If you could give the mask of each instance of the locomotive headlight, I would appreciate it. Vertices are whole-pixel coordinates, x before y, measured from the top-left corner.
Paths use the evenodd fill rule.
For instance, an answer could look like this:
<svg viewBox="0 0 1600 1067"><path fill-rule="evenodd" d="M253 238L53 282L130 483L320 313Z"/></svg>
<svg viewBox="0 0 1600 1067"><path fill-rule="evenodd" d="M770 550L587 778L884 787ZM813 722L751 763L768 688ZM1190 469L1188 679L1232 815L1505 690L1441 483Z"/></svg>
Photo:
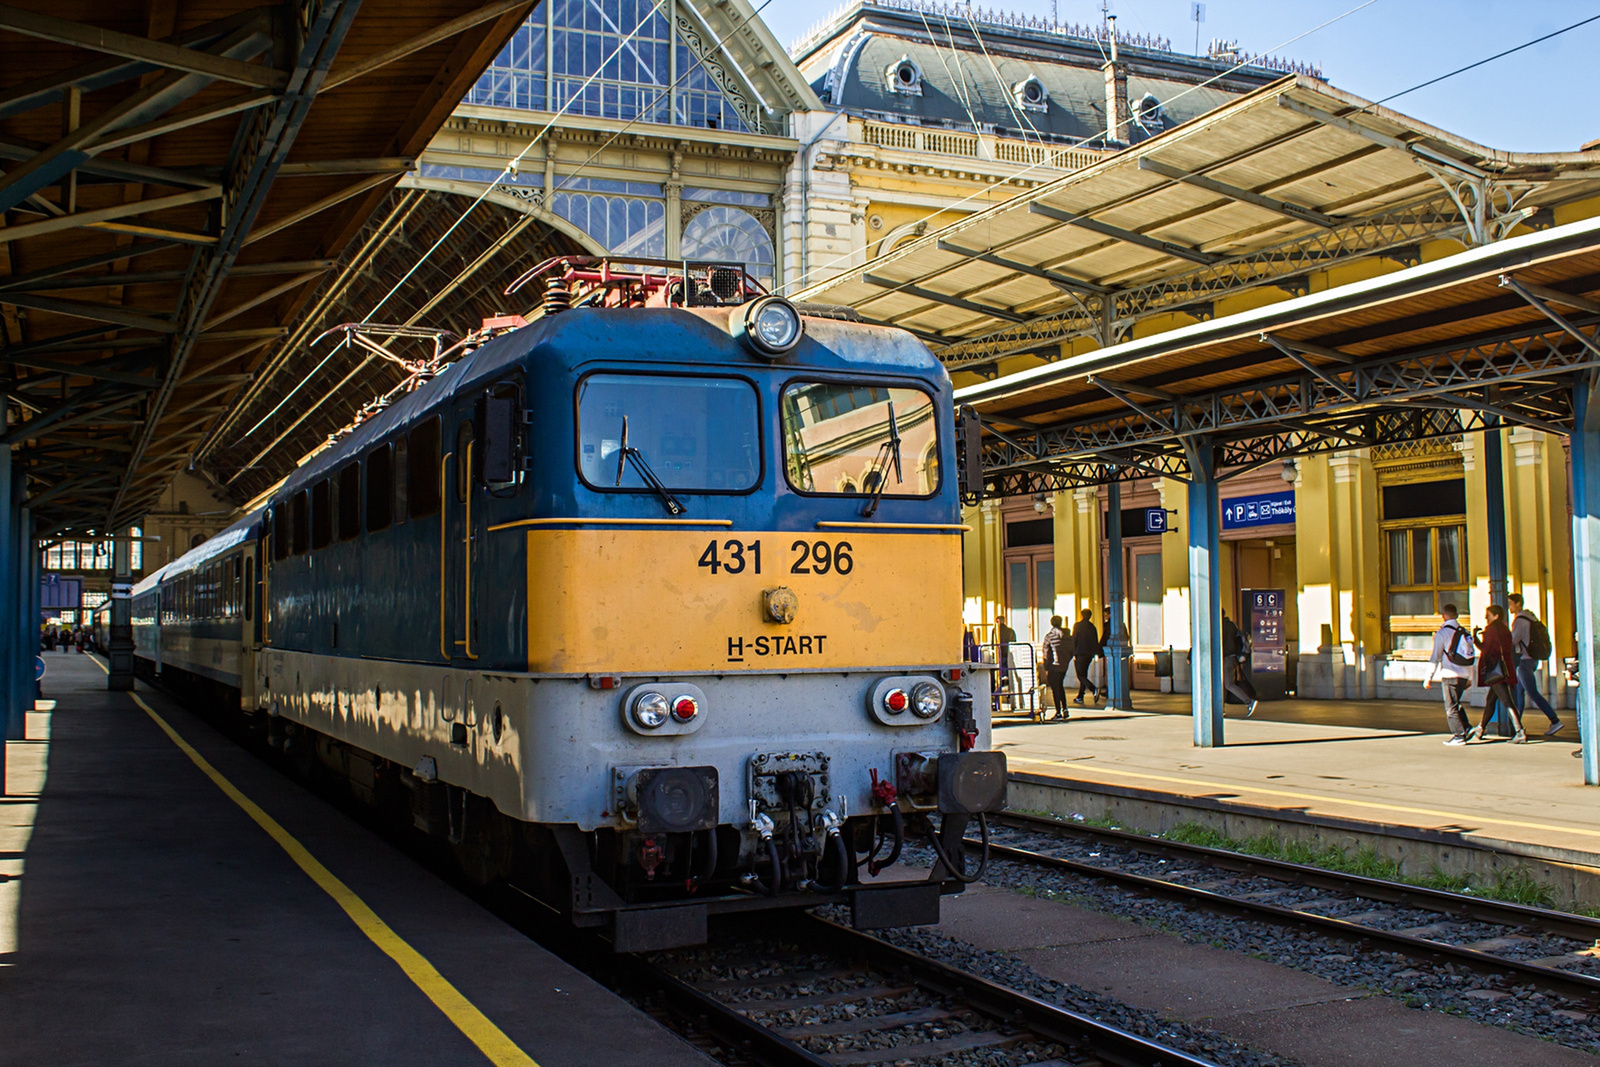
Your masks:
<svg viewBox="0 0 1600 1067"><path fill-rule="evenodd" d="M666 721L670 713L670 707L666 697L658 692L646 691L635 697L630 708L631 715L639 726L649 729L658 728Z"/></svg>
<svg viewBox="0 0 1600 1067"><path fill-rule="evenodd" d="M749 303L734 317L733 332L755 355L772 360L778 359L789 353L798 343L803 331L802 320L794 306L781 297L766 296Z"/></svg>
<svg viewBox="0 0 1600 1067"><path fill-rule="evenodd" d="M938 717L944 709L945 697L943 687L931 682L924 682L915 686L912 691L912 709L918 717L931 720Z"/></svg>

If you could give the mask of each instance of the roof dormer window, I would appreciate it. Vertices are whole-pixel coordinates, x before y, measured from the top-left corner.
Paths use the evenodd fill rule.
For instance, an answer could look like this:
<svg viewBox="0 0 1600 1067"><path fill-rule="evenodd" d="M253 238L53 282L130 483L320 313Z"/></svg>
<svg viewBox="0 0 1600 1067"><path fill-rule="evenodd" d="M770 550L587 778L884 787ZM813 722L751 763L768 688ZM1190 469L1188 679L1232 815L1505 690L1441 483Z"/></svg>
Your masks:
<svg viewBox="0 0 1600 1067"><path fill-rule="evenodd" d="M922 96L923 73L919 65L907 55L903 55L900 59L886 68L886 75L889 91L900 94Z"/></svg>
<svg viewBox="0 0 1600 1067"><path fill-rule="evenodd" d="M1152 94L1147 93L1132 106L1132 117L1139 126L1151 133L1161 132L1167 128L1167 118L1160 100Z"/></svg>
<svg viewBox="0 0 1600 1067"><path fill-rule="evenodd" d="M1048 91L1037 76L1031 75L1011 87L1014 101L1019 108L1025 111L1042 113L1048 111L1049 103Z"/></svg>

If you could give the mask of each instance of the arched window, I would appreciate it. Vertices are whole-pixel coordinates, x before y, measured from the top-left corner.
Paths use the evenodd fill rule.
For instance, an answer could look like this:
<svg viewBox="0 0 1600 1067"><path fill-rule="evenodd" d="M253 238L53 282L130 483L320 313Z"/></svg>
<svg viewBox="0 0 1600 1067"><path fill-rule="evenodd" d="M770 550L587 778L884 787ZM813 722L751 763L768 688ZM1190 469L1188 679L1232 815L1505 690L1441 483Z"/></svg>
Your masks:
<svg viewBox="0 0 1600 1067"><path fill-rule="evenodd" d="M663 6L650 0L549 0L535 9L469 91L464 103L527 110L563 112L569 115L755 132L683 38L672 30ZM675 91L672 87L674 65L679 73ZM744 102L743 115L754 116L754 111ZM675 98L678 113L670 111Z"/></svg>
<svg viewBox="0 0 1600 1067"><path fill-rule="evenodd" d="M775 258L772 239L760 222L751 214L737 207L717 205L700 210L685 226L682 237L682 254L684 258L712 260L744 264L753 277L770 287L773 279Z"/></svg>
<svg viewBox="0 0 1600 1067"><path fill-rule="evenodd" d="M648 257L665 256L665 204L661 201L625 196L611 196L559 191L551 201L554 212L577 226L612 253L630 253Z"/></svg>

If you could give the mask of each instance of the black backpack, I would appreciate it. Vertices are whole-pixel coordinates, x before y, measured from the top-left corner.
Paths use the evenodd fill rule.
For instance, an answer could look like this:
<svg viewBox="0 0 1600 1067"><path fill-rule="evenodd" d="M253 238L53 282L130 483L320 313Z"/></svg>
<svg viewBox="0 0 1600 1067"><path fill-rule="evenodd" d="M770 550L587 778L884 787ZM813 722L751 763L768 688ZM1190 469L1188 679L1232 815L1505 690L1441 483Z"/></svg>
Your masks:
<svg viewBox="0 0 1600 1067"><path fill-rule="evenodd" d="M1537 662L1547 661L1553 653L1553 646L1548 629L1538 618L1530 614L1528 618L1529 624L1529 635L1524 652L1527 657Z"/></svg>
<svg viewBox="0 0 1600 1067"><path fill-rule="evenodd" d="M1466 635L1466 631L1458 625L1454 628L1455 632L1445 650L1445 658L1455 665L1462 667L1468 667L1473 665L1475 658L1471 655L1462 656L1456 651L1461 639ZM1469 642L1469 653L1472 647Z"/></svg>

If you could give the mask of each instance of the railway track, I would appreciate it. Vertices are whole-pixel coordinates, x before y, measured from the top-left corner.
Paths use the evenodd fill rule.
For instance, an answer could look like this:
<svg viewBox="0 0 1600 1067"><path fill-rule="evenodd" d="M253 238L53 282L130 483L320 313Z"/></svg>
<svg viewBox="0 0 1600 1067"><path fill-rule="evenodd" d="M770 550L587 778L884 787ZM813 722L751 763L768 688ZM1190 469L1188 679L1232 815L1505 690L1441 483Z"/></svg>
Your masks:
<svg viewBox="0 0 1600 1067"><path fill-rule="evenodd" d="M1542 908L1503 902L1114 830L1006 812L990 819L997 832L989 847L991 857L1097 879L1199 908L1311 931L1344 941L1365 943L1423 960L1461 965L1480 974L1501 976L1589 1005L1600 1004L1600 921Z"/></svg>
<svg viewBox="0 0 1600 1067"><path fill-rule="evenodd" d="M780 937L748 933L704 948L617 959L615 965L625 984L668 1001L676 1013L710 1032L751 1062L778 1067L870 1067L882 1064L960 1064L1094 1067L1200 1067L1211 1063L817 917L797 914Z"/></svg>

